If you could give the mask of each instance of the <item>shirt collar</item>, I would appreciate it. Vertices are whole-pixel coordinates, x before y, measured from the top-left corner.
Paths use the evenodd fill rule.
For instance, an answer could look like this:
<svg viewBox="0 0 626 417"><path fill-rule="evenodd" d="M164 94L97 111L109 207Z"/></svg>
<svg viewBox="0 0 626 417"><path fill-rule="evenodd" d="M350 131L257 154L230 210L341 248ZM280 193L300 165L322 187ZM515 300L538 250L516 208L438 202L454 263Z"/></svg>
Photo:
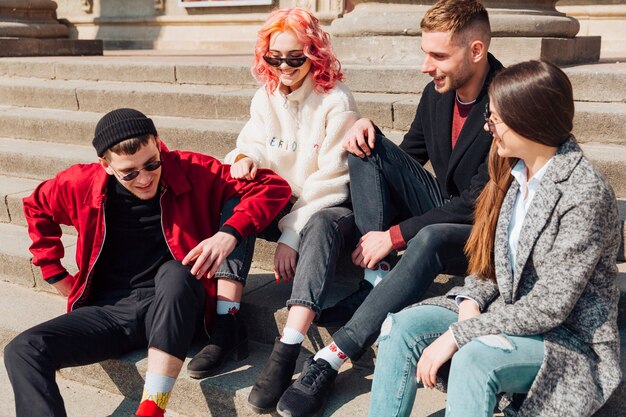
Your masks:
<svg viewBox="0 0 626 417"><path fill-rule="evenodd" d="M538 188L540 183L546 172L548 167L554 158L555 157L551 157L541 169L535 173L533 177L527 182L527 168L523 160L520 159L517 163L512 169L511 174L514 178L520 185L521 188L527 187L530 189L535 190Z"/></svg>

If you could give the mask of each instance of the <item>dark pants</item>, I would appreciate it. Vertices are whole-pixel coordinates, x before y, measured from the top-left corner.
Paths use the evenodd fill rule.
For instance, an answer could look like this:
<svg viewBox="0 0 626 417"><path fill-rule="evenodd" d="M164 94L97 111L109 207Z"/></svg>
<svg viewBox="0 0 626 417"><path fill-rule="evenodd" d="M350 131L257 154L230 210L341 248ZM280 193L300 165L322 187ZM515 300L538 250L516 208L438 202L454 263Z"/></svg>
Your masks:
<svg viewBox="0 0 626 417"><path fill-rule="evenodd" d="M286 306L301 305L312 309L318 317L327 295L328 287L335 274L338 259L342 249L354 243L356 235L354 216L351 208L346 206L338 206L321 209L312 216L300 233L300 241L298 251L298 257L291 295ZM292 205L290 203L259 236L267 240L276 241L280 238L278 223L291 209Z"/></svg>
<svg viewBox="0 0 626 417"><path fill-rule="evenodd" d="M408 243L407 249L399 261L380 284L375 287L347 324L332 336L338 347L352 359L358 359L377 338L381 325L389 312L397 312L420 299L437 275L443 273L464 274L468 264L463 249L472 225L452 224L434 224L423 228ZM371 156L363 159L353 156L348 157L351 181L351 192L357 226L362 234L372 231L389 229L393 224L412 216L418 216L433 208L444 204L444 199L433 176L389 140L377 135L376 145Z"/></svg>
<svg viewBox="0 0 626 417"><path fill-rule="evenodd" d="M152 347L184 360L197 327L202 319L205 295L201 282L189 273L189 268L183 266L177 261L169 261L160 267L155 277L155 288L135 289L124 295L108 294L94 301L94 305L86 306L43 323L21 333L4 348L4 360L10 380L14 390L17 417L36 416L41 417L66 416L64 404L55 380L55 371L62 368L91 364L118 356L138 348Z"/></svg>

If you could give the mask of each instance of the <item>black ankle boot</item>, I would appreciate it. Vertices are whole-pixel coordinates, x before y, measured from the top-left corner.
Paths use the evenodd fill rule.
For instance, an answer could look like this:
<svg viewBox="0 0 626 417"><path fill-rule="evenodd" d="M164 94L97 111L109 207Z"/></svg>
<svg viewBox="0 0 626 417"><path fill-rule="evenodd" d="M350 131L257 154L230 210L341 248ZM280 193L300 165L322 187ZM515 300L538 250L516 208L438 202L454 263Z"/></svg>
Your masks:
<svg viewBox="0 0 626 417"><path fill-rule="evenodd" d="M217 315L213 330L211 332L209 344L202 349L189 363L187 367L188 375L193 378L200 379L217 374L221 369L225 361L228 357L232 357L236 361L240 361L248 357L248 338L246 329L239 313L234 314Z"/></svg>
<svg viewBox="0 0 626 417"><path fill-rule="evenodd" d="M295 367L300 351L301 344L283 344L278 338L275 342L273 350L262 372L257 379L248 398L248 403L251 409L257 413L267 413L274 410L278 401L291 382Z"/></svg>

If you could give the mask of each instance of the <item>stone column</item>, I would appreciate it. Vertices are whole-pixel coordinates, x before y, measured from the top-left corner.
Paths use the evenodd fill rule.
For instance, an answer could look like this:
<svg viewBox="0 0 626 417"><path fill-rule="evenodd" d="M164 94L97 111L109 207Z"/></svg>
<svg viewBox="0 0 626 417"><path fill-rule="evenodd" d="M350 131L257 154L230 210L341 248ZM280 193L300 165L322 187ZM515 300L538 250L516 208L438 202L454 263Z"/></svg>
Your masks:
<svg viewBox="0 0 626 417"><path fill-rule="evenodd" d="M102 55L102 42L95 40L83 40L69 39L69 28L61 23L56 19L56 13L57 4L50 0L0 0L0 56L87 55Z"/></svg>
<svg viewBox="0 0 626 417"><path fill-rule="evenodd" d="M576 37L580 27L577 20L557 11L555 7L557 0L482 0L489 13L493 36L490 50L506 64L531 59L547 59L559 64L567 64L596 61L599 59L600 37ZM437 0L377 0L376 2L367 0L356 0L355 10L332 22L330 30L334 37L333 44L342 62L415 65L421 62L419 35L421 36L420 22L427 11Z"/></svg>

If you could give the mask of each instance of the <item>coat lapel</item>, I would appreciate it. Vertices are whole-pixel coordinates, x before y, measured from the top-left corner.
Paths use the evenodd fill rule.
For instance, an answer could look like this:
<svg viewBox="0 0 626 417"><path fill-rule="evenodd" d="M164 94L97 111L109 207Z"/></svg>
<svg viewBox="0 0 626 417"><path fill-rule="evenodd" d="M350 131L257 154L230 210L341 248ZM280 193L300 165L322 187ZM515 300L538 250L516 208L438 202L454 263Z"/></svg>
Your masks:
<svg viewBox="0 0 626 417"><path fill-rule="evenodd" d="M542 179L541 184L537 190L526 215L520 233L518 244L518 250L516 256L516 262L514 270L512 295L515 296L524 267L539 236L552 214L557 203L561 196L561 192L553 181L546 176Z"/></svg>
<svg viewBox="0 0 626 417"><path fill-rule="evenodd" d="M508 227L512 213L517 192L519 188L519 184L513 181L503 201L498 220L495 237L494 254L495 269L499 291L507 304L512 302L513 275L511 267L508 240Z"/></svg>
<svg viewBox="0 0 626 417"><path fill-rule="evenodd" d="M450 92L443 95L436 103L436 113L441 121L437 123L436 127L437 129L436 139L434 142L438 149L438 153L441 157L443 161L449 161L452 150L451 145L451 133L453 110L454 101L456 93ZM449 172L449 162L448 163L448 168L446 172Z"/></svg>
<svg viewBox="0 0 626 417"><path fill-rule="evenodd" d="M472 108L461 130L455 147L451 153L448 169L448 176L453 173L456 167L465 153L482 134L488 135L488 133L483 131L484 123L484 111L487 101L487 97L483 95L482 99L478 100ZM450 127L453 121L450 118Z"/></svg>

